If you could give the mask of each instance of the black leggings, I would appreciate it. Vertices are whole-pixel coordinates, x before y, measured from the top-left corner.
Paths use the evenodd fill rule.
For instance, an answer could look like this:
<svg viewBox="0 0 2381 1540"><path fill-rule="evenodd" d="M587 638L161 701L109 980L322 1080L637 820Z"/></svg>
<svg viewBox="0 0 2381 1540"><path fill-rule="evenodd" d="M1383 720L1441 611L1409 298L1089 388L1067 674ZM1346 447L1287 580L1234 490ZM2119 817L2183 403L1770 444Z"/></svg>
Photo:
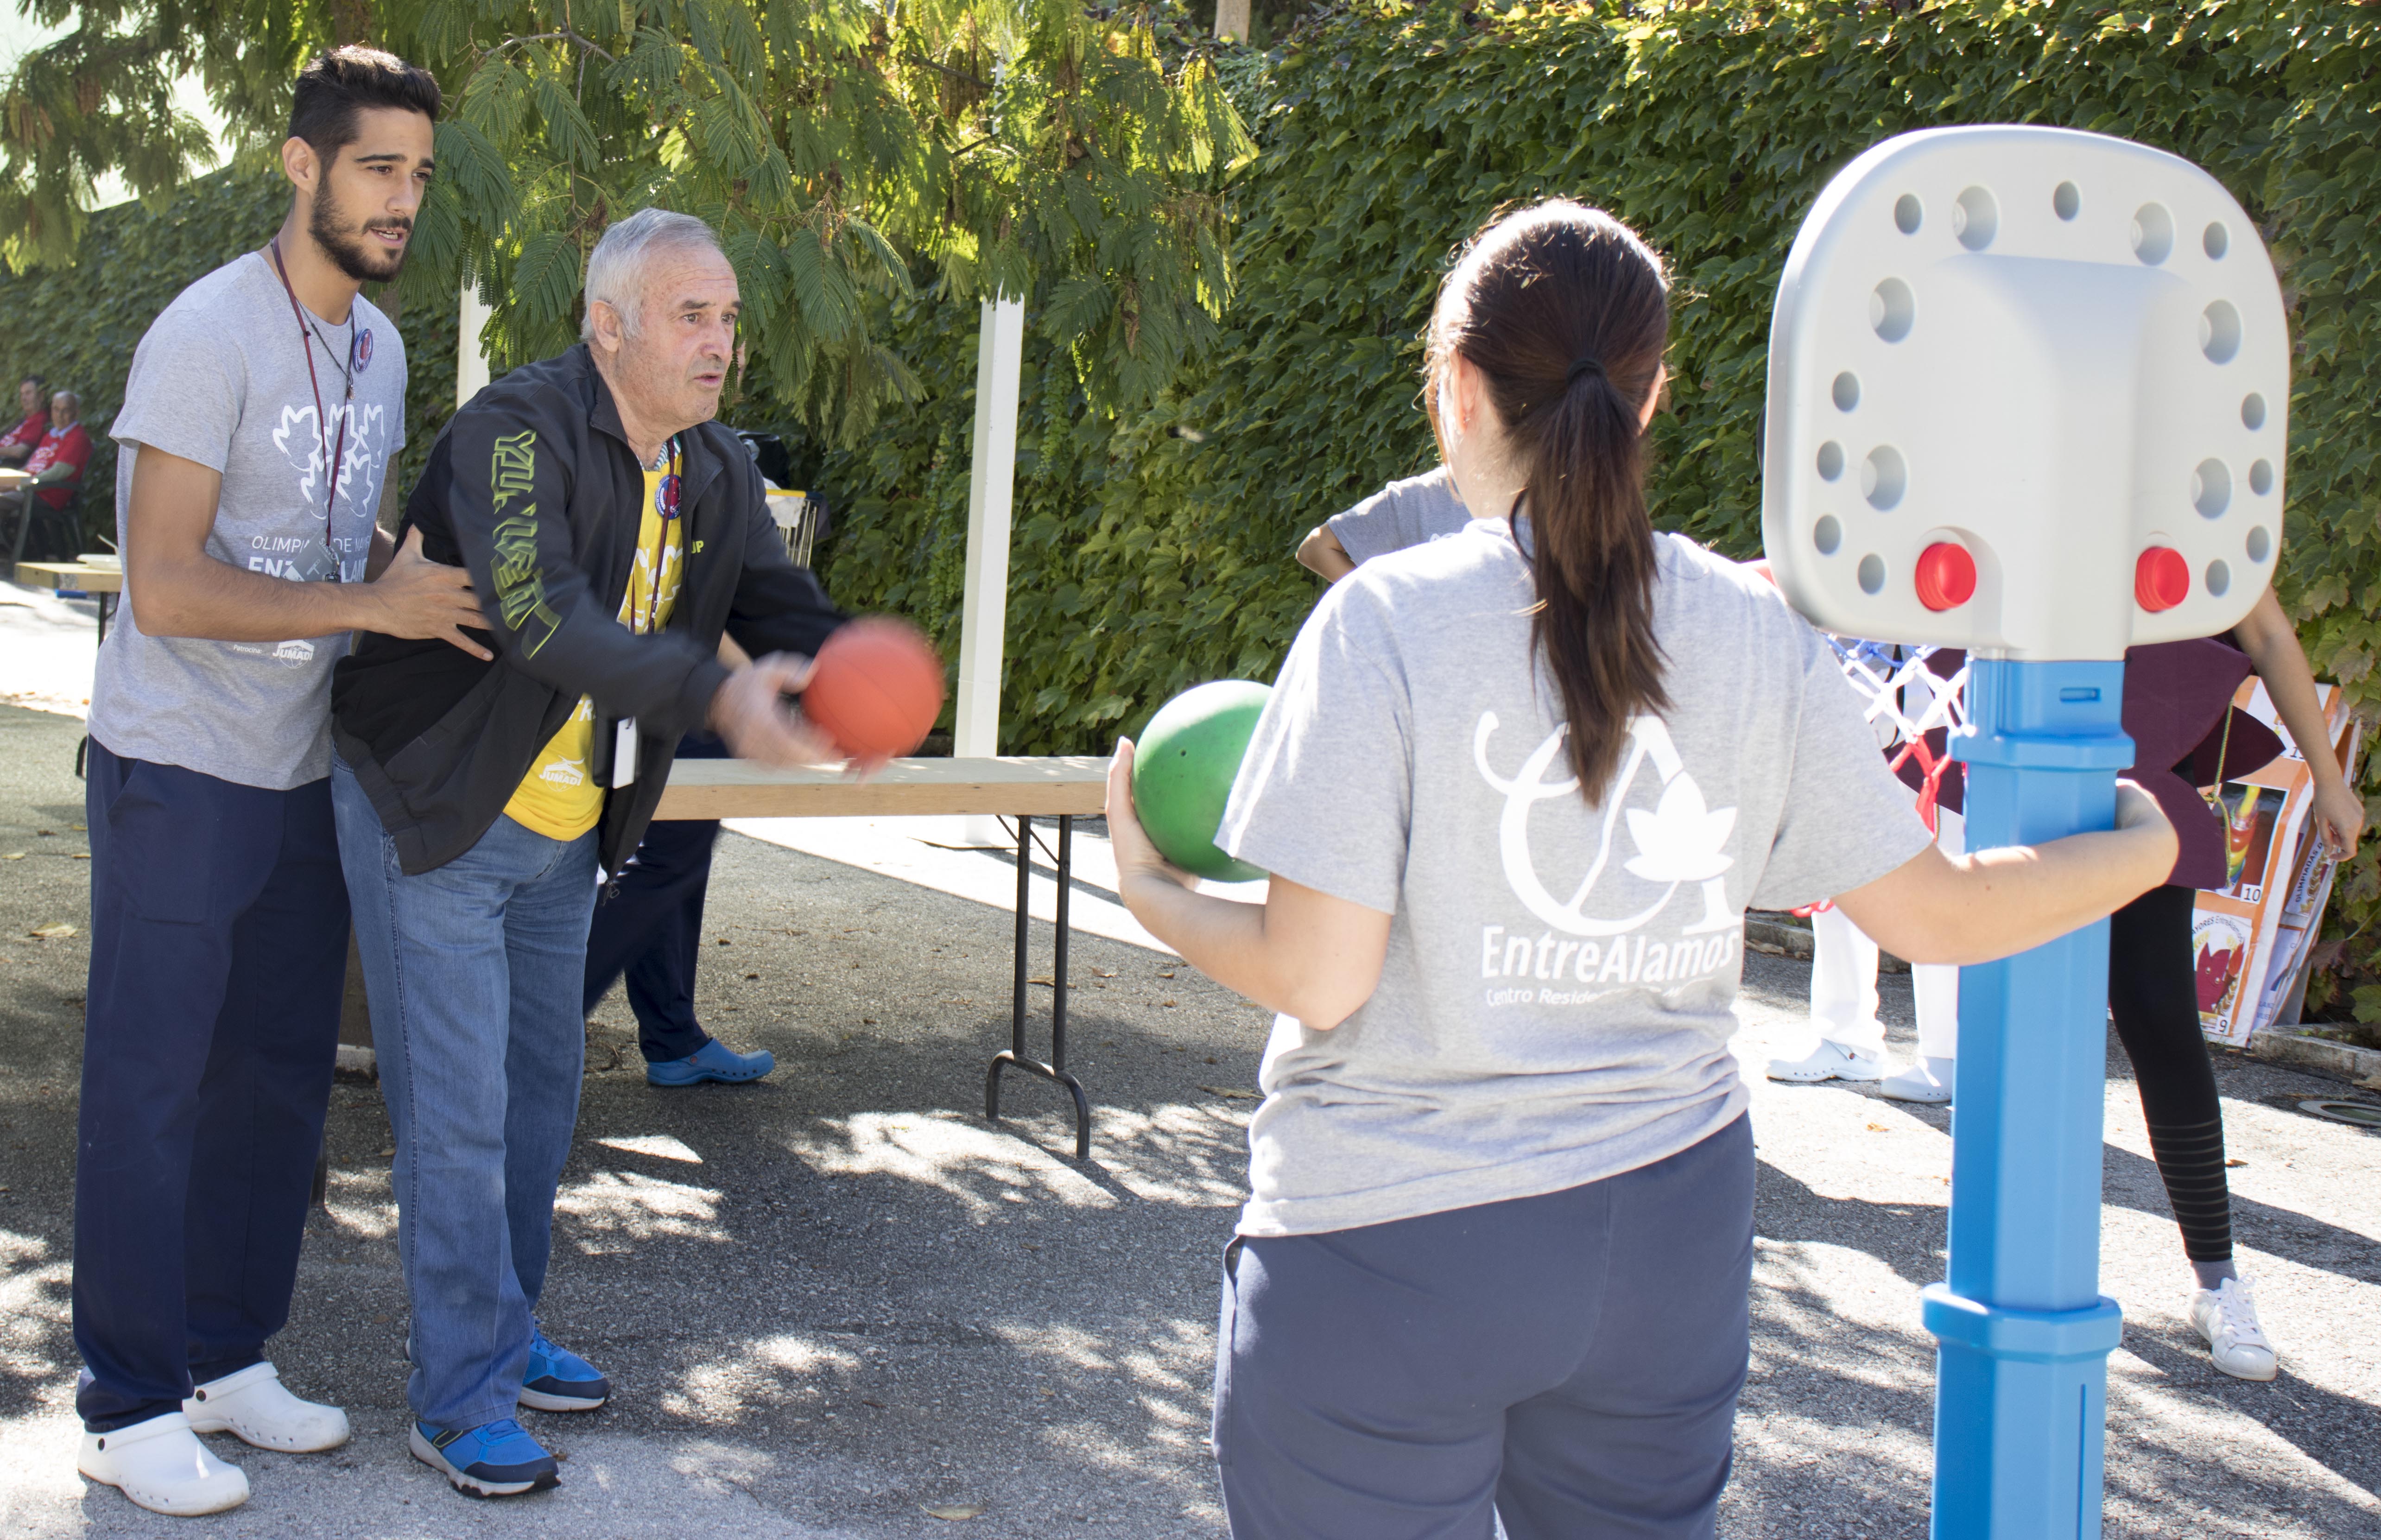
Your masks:
<svg viewBox="0 0 2381 1540"><path fill-rule="evenodd" d="M2195 1263L2224 1262L2232 1257L2222 1122L2216 1082L2199 1018L2191 935L2197 890L2162 885L2115 912L2111 922L2108 996L2117 1032L2133 1067L2153 1152L2182 1236L2187 1258Z"/></svg>

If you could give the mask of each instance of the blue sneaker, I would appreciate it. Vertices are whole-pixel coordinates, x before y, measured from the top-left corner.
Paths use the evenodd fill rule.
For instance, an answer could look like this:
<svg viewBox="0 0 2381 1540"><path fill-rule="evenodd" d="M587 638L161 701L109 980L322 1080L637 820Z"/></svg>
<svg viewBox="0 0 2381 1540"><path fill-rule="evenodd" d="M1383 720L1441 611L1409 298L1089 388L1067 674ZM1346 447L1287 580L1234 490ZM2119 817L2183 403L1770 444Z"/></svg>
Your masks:
<svg viewBox="0 0 2381 1540"><path fill-rule="evenodd" d="M774 1056L765 1049L747 1055L735 1053L714 1039L686 1058L648 1064L646 1073L650 1085L681 1088L710 1081L734 1084L757 1080L774 1070Z"/></svg>
<svg viewBox="0 0 2381 1540"><path fill-rule="evenodd" d="M608 1380L580 1356L551 1342L540 1330L534 1330L523 1383L519 1395L519 1404L543 1412L575 1412L601 1408L609 1396Z"/></svg>
<svg viewBox="0 0 2381 1540"><path fill-rule="evenodd" d="M472 1497L500 1497L553 1488L559 1485L557 1461L515 1420L507 1418L469 1429L441 1429L418 1420L413 1423L409 1444L414 1458L444 1473L457 1491Z"/></svg>

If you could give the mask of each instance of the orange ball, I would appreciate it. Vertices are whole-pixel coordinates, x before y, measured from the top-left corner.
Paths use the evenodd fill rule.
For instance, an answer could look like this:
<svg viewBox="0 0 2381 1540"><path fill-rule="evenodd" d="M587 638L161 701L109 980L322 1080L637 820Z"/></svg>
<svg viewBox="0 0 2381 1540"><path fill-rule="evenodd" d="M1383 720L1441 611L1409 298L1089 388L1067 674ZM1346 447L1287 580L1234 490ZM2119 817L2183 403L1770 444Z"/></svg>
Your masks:
<svg viewBox="0 0 2381 1540"><path fill-rule="evenodd" d="M820 647L802 700L803 712L849 757L901 756L913 752L930 731L946 700L944 664L924 634L907 621L889 616L859 617L836 629Z"/></svg>

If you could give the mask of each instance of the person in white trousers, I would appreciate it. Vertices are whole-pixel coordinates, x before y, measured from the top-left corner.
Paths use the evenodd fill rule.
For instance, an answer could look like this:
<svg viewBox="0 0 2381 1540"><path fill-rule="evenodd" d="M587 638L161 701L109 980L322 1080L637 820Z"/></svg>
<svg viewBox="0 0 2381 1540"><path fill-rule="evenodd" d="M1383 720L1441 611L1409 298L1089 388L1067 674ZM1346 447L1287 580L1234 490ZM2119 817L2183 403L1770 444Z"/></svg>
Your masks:
<svg viewBox="0 0 2381 1540"><path fill-rule="evenodd" d="M1812 915L1814 944L1810 1014L1820 1039L1812 1053L1798 1058L1774 1057L1767 1067L1768 1079L1814 1083L1832 1079L1863 1082L1881 1082L1879 1092L1889 1098L1922 1104L1947 1104L1952 1100L1958 1030L1959 969L1953 965L1918 964L1911 967L1917 1018L1918 1053L1910 1067L1887 1073L1876 980L1880 958L1879 946L1832 904ZM1961 813L1937 807L1937 845L1954 858L1965 853Z"/></svg>
<svg viewBox="0 0 2381 1540"><path fill-rule="evenodd" d="M1808 1084L1832 1080L1878 1083L1882 1095L1920 1104L1943 1105L1952 1101L1958 1031L1958 969L1952 965L1912 965L1919 1052L1911 1066L1887 1073L1876 983L1880 956L1878 945L1831 904L1812 915L1814 947L1809 1013L1819 1038L1814 1048L1800 1057L1773 1057L1766 1070L1769 1080ZM1944 725L1934 706L1944 691L1958 690L1955 672L1964 660L1954 652L1909 675L1898 691L1903 722L1889 715L1877 723L1884 748L1890 754L1912 722ZM1963 814L1959 807L1936 803L1936 842L1946 854L1956 858L1965 853ZM1953 781L1943 788L1954 793L1960 783Z"/></svg>

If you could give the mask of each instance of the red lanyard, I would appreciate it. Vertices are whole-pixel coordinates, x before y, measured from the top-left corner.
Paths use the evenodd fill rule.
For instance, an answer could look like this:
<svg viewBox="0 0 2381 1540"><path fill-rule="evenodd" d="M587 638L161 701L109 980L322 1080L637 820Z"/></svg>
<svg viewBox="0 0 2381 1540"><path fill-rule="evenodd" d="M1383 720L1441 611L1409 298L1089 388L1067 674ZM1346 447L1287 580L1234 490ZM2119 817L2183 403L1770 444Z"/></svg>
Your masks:
<svg viewBox="0 0 2381 1540"><path fill-rule="evenodd" d="M330 475L326 499L324 544L333 562L333 581L342 581L343 571L338 551L330 544L349 413L344 409L335 450L330 444L319 391L319 384L311 357L315 336L300 313L279 251L277 235L269 243L275 270L282 282L299 327L317 416L318 437L329 461ZM343 407L353 399L352 377L356 342L355 317L350 310L350 348Z"/></svg>

